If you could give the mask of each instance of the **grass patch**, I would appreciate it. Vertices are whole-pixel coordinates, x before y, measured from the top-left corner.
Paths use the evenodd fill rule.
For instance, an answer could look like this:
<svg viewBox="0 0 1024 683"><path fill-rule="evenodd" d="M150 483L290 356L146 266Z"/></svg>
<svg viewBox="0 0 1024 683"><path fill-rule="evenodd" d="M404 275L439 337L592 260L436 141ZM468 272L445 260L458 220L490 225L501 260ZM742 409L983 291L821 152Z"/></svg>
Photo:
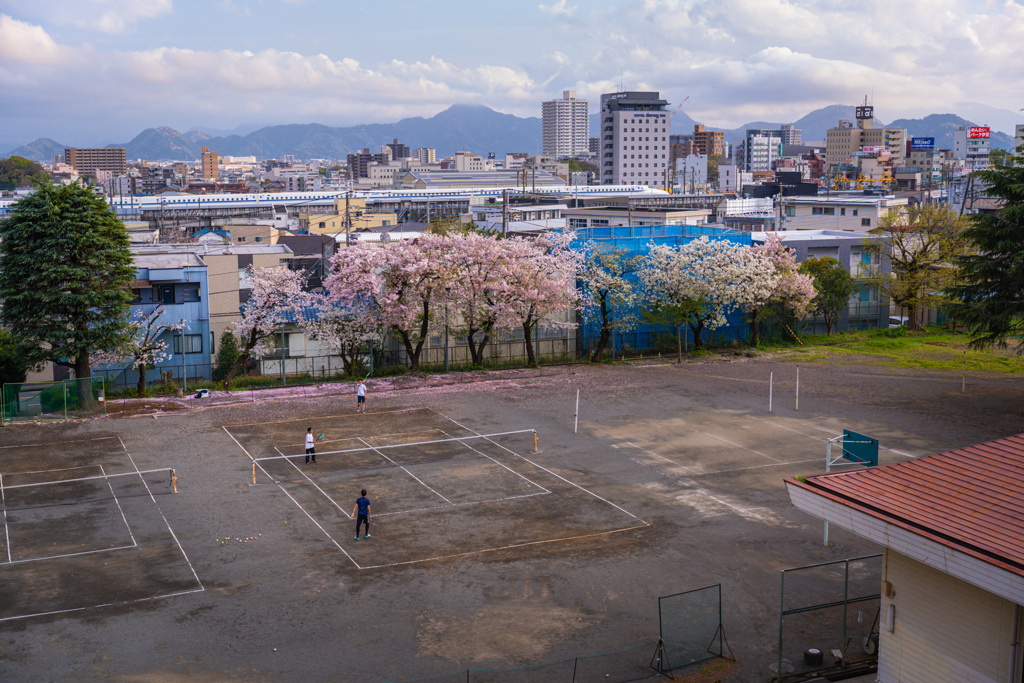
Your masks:
<svg viewBox="0 0 1024 683"><path fill-rule="evenodd" d="M981 351L968 348L970 339L968 335L937 326L930 326L921 331L911 332L903 328L854 331L825 336L821 335L802 337L803 346L773 344L772 350L785 351L792 361L846 363L865 362L909 369L950 370L963 370L965 358L967 370L1007 373L1024 373L1024 358L1015 353L1014 349L990 349Z"/></svg>

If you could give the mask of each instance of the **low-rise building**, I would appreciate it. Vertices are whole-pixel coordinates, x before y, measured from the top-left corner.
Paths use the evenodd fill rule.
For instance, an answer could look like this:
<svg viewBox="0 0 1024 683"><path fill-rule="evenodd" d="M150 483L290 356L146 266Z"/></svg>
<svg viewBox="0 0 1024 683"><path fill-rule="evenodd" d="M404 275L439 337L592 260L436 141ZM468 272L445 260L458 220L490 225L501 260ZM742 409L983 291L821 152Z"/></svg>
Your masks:
<svg viewBox="0 0 1024 683"><path fill-rule="evenodd" d="M905 206L908 202L907 198L884 194L848 193L833 193L829 195L809 196L786 196L781 199L782 220L779 229L788 231L799 230L828 230L852 232L868 232L878 227L878 221L891 208Z"/></svg>

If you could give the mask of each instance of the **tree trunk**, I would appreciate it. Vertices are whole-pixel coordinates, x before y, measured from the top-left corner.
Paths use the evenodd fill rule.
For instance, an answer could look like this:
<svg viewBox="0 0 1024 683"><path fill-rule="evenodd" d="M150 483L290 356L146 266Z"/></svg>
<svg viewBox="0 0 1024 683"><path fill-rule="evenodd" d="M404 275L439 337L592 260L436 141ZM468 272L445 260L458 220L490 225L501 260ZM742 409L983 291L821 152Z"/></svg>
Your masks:
<svg viewBox="0 0 1024 683"><path fill-rule="evenodd" d="M682 340L682 327L681 323L676 325L677 337L677 361L680 365L683 361Z"/></svg>
<svg viewBox="0 0 1024 683"><path fill-rule="evenodd" d="M610 312L607 307L606 295L601 298L601 319L602 321L598 343L591 358L591 362L599 362L611 336L612 330Z"/></svg>
<svg viewBox="0 0 1024 683"><path fill-rule="evenodd" d="M694 334L694 345L695 349L702 349L703 347L702 333L704 328L704 320L699 320L696 324L690 323L689 325Z"/></svg>
<svg viewBox="0 0 1024 683"><path fill-rule="evenodd" d="M536 324L535 322L530 322L529 316L523 323L522 327L524 332L525 347L527 356L527 363L529 366L533 366L537 365L536 357L532 339L533 329Z"/></svg>
<svg viewBox="0 0 1024 683"><path fill-rule="evenodd" d="M137 368L139 375L139 379L137 387L137 394L140 398L144 396L146 380L146 373L145 362L137 364Z"/></svg>
<svg viewBox="0 0 1024 683"><path fill-rule="evenodd" d="M95 402L92 395L91 370L88 352L83 351L77 356L74 366L74 373L76 381L76 387L78 408L83 409L91 406Z"/></svg>

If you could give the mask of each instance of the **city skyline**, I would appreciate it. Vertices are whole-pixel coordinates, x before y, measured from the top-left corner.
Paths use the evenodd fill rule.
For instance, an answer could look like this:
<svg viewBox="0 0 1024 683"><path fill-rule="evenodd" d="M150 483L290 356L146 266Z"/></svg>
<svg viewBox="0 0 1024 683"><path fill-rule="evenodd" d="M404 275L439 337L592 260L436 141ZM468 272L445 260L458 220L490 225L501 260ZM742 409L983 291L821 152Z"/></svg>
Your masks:
<svg viewBox="0 0 1024 683"><path fill-rule="evenodd" d="M164 125L183 131L197 127L229 132L241 126L312 122L340 126L431 116L455 103L480 104L518 116L540 117L541 103L572 89L595 110L601 94L623 89L660 91L670 105L711 126L731 127L755 120L791 121L820 106L872 99L879 114L889 118L951 112L985 121L986 107L1014 113L1022 107L1024 8L1017 2L864 3L846 8L821 0L763 2L736 0L715 4L681 0L573 3L568 0L526 5L507 3L389 3L376 6L321 0L266 0L245 5L232 0L203 5L174 0L139 3L122 0L57 0L32 4L0 0L0 85L6 93L0 112L0 143L21 144L42 136L80 145L122 143L142 129Z"/></svg>

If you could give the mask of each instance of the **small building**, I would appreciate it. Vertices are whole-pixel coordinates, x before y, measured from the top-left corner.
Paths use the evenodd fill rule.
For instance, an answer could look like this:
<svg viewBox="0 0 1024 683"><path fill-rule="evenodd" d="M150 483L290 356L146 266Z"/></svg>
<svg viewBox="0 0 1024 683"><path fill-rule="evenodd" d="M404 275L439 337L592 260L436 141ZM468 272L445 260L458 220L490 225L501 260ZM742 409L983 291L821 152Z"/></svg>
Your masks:
<svg viewBox="0 0 1024 683"><path fill-rule="evenodd" d="M1024 612L1024 528L1021 524L1024 496L1024 433L902 463L784 480L794 506L884 547L879 630L877 682L926 681L930 683L962 683L966 681L1022 681L1024 648L1020 646Z"/></svg>
<svg viewBox="0 0 1024 683"><path fill-rule="evenodd" d="M892 208L905 206L908 202L907 198L888 194L876 194L870 191L855 193L832 193L828 195L808 196L786 196L781 199L782 211L782 221L779 230L835 230L855 232L868 232L878 227L878 220Z"/></svg>
<svg viewBox="0 0 1024 683"><path fill-rule="evenodd" d="M669 209L622 206L606 206L589 208L565 208L561 215L567 219L567 227L574 230L636 226L702 226L708 224L711 209Z"/></svg>

